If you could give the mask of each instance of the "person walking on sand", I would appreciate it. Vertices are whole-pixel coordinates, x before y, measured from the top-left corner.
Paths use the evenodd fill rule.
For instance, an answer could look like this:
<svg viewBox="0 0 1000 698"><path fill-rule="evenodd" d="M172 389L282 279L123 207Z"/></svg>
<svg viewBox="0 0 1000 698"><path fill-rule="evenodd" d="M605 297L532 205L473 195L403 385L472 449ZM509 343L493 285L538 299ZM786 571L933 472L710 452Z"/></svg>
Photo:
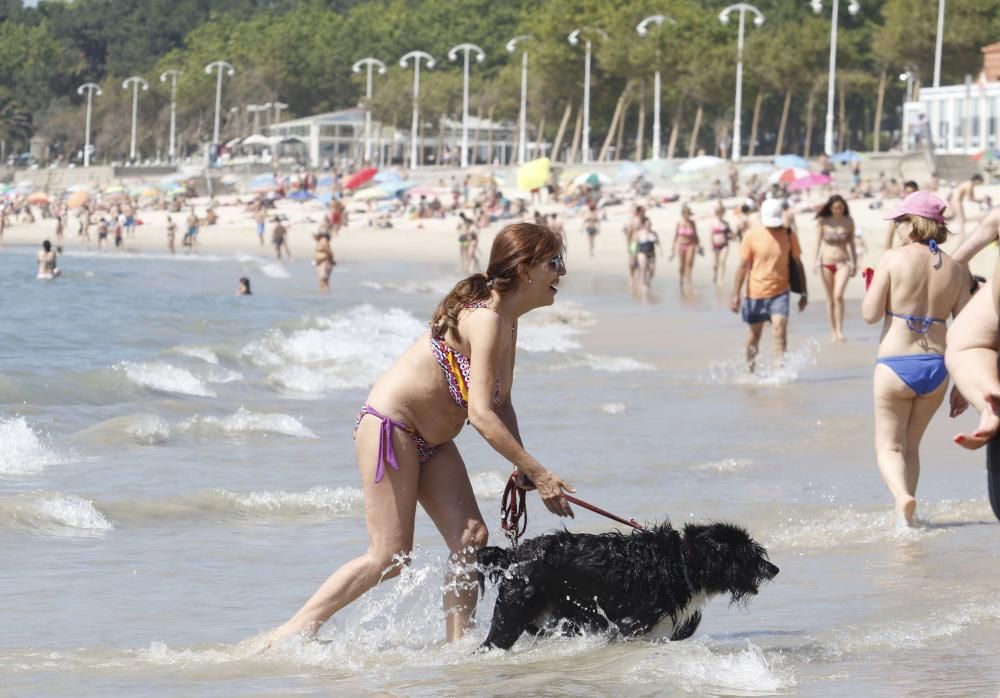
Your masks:
<svg viewBox="0 0 1000 698"><path fill-rule="evenodd" d="M833 342L846 342L843 332L844 314L844 295L847 281L856 274L857 266L857 250L855 242L855 224L850 215L848 204L840 194L831 195L816 214L817 226L817 243L814 264L814 271L819 273L826 291L827 301L827 313L832 331Z"/></svg>
<svg viewBox="0 0 1000 698"><path fill-rule="evenodd" d="M679 274L682 293L689 293L692 288L692 277L695 255L703 253L692 211L689 206L683 205L681 212L681 220L677 223L670 259L672 260L675 256L679 258Z"/></svg>
<svg viewBox="0 0 1000 698"><path fill-rule="evenodd" d="M969 298L970 289L964 269L939 248L949 236L944 217L946 202L930 192L915 192L906 198L886 219L895 220L911 243L885 252L880 259L862 304L863 319L870 324L883 323L873 380L876 457L881 475L894 499L898 525L913 526L916 506L915 496L920 470L919 446L927 426L943 400L948 386L948 374L945 365L946 317L957 315ZM952 390L951 401L953 414L963 400L958 390Z"/></svg>
<svg viewBox="0 0 1000 698"><path fill-rule="evenodd" d="M258 202L257 207L253 215L256 227L256 232L261 246L265 246L265 230L267 218L267 213L262 203Z"/></svg>
<svg viewBox="0 0 1000 698"><path fill-rule="evenodd" d="M328 225L324 225L322 229L314 235L316 243L313 262L315 266L320 285L320 290L329 290L329 281L334 265L336 264L330 242L330 234Z"/></svg>
<svg viewBox="0 0 1000 698"><path fill-rule="evenodd" d="M975 186L983 184L984 179L981 174L975 172L968 181L964 182L951 192L948 202L949 211L946 217L948 220L957 219L959 226L959 232L960 239L964 241L966 217L963 203L967 200L977 204L982 200L975 198Z"/></svg>
<svg viewBox="0 0 1000 698"><path fill-rule="evenodd" d="M655 274L656 262L656 249L659 243L659 236L652 228L652 223L648 217L644 217L640 229L636 235L637 251L638 275L640 286L639 291L641 299L649 300L652 279Z"/></svg>
<svg viewBox="0 0 1000 698"><path fill-rule="evenodd" d="M595 205L589 205L584 219L584 230L587 236L589 253L590 257L594 257L596 238L600 231L600 218Z"/></svg>
<svg viewBox="0 0 1000 698"><path fill-rule="evenodd" d="M176 225L169 214L166 218L166 221L167 249L171 255L175 255L175 245Z"/></svg>
<svg viewBox="0 0 1000 698"><path fill-rule="evenodd" d="M734 234L725 216L725 209L722 203L717 202L714 212L714 218L711 233L711 241L713 253L713 280L716 285L721 286L724 282L725 270L729 249L729 244Z"/></svg>
<svg viewBox="0 0 1000 698"><path fill-rule="evenodd" d="M638 250L638 246L636 238L645 218L645 210L643 206L637 205L634 209L633 213L625 225L623 230L626 241L628 258L629 283L631 291L635 292L638 281L638 262L637 258Z"/></svg>
<svg viewBox="0 0 1000 698"><path fill-rule="evenodd" d="M447 641L459 640L472 624L477 598L475 553L487 543L488 531L476 500L466 466L454 440L466 422L470 423L502 457L514 466L524 484L533 483L546 507L557 516L573 516L563 491L575 491L525 450L511 396L519 319L531 310L553 304L565 268L558 238L547 228L524 222L507 226L495 237L486 272L462 279L443 299L433 315L430 331L421 336L374 385L356 421L355 448L362 487L369 540L368 550L337 569L293 616L270 635L270 645L295 635L314 636L327 619L382 581L398 576L411 557L416 508L420 503L441 534L452 555L443 594Z"/></svg>
<svg viewBox="0 0 1000 698"><path fill-rule="evenodd" d="M284 249L288 258L291 259L291 255L287 240L288 236L288 231L279 217L273 219L274 224L272 231L272 238L271 242L275 249L277 259L282 260L282 250Z"/></svg>
<svg viewBox="0 0 1000 698"><path fill-rule="evenodd" d="M789 313L791 285L790 265L794 263L801 286L798 304L800 313L808 304L807 284L801 257L801 249L796 233L783 226L783 203L777 199L766 199L760 209L761 225L750 229L744 236L740 247L741 263L737 270L730 308L734 312L741 312L742 319L749 327L749 336L746 348L746 358L749 370L754 371L764 322L772 322L773 349L776 360L779 364L787 348L787 326ZM746 287L746 295L744 299L744 283Z"/></svg>

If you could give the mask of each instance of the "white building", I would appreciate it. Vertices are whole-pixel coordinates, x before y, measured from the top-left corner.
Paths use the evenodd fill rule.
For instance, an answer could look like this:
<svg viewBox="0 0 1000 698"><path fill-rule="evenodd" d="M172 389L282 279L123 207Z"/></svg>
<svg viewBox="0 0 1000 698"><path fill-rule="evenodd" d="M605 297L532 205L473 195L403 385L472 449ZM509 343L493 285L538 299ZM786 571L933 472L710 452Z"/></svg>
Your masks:
<svg viewBox="0 0 1000 698"><path fill-rule="evenodd" d="M268 135L277 139L297 138L304 142L309 166L318 167L328 160L336 165L349 161L359 163L363 159L365 131L363 108L353 108L279 122L264 129ZM486 163L491 160L506 164L516 159L517 124L506 122L494 122L470 116L468 130L470 162ZM441 163L458 163L462 121L443 118L439 125L421 122L419 151L422 165L434 164L440 157ZM408 164L411 133L408 127L393 128L372 120L370 135L374 164L387 163ZM534 149L534 143L529 142L529 153ZM542 144L543 151L547 144Z"/></svg>
<svg viewBox="0 0 1000 698"><path fill-rule="evenodd" d="M909 151L921 147L929 136L935 152L943 154L974 154L989 148L1000 148L1000 70L997 63L1000 58L1000 42L982 48L984 59L983 69L977 79L969 79L965 84L936 87L921 87L918 100L905 103L903 115L904 150Z"/></svg>

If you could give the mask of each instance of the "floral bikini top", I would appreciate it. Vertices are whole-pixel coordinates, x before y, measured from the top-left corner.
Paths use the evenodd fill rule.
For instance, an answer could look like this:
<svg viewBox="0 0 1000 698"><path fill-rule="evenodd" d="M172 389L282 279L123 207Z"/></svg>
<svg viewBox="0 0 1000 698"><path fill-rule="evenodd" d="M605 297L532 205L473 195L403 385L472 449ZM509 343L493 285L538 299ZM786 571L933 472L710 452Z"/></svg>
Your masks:
<svg viewBox="0 0 1000 698"><path fill-rule="evenodd" d="M469 358L446 343L442 337L436 336L432 332L429 339L431 349L435 358L442 370L448 386L449 395L458 406L464 409L468 409L468 386L471 374L471 363ZM491 305L485 302L478 302L463 305L465 309L487 308L496 311ZM493 401L494 406L499 404L502 398L500 391L500 380L498 376Z"/></svg>

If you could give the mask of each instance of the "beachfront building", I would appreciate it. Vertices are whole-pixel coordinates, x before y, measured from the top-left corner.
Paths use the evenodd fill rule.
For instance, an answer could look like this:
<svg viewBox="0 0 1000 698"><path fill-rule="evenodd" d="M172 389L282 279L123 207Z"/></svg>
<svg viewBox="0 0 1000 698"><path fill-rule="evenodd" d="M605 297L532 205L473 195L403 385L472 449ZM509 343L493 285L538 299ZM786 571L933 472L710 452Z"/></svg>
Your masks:
<svg viewBox="0 0 1000 698"><path fill-rule="evenodd" d="M968 77L963 84L936 87L922 87L917 97L903 106L903 149L907 151L920 150L929 142L937 154L974 154L987 149L1000 147L1000 42L983 47L983 68L977 78Z"/></svg>
<svg viewBox="0 0 1000 698"><path fill-rule="evenodd" d="M275 141L302 142L305 162L309 167L343 166L349 163L360 163L363 157L365 132L363 108L352 108L279 122L264 129L267 136ZM506 164L516 159L517 123L470 117L468 131L470 162L479 163L495 162ZM422 165L457 163L462 129L461 120L443 118L438 125L421 121L418 150ZM374 164L408 164L411 135L408 119L406 127L393 128L372 119L371 136ZM529 158L536 150L535 143L529 141ZM539 150L545 150L547 144L539 144Z"/></svg>

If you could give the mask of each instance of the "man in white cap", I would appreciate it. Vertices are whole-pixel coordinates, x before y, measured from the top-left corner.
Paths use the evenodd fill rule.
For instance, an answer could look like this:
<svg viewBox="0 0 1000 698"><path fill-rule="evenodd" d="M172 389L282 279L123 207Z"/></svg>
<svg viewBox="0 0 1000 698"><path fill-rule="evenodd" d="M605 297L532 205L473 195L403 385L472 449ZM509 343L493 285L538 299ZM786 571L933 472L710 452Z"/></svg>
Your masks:
<svg viewBox="0 0 1000 698"><path fill-rule="evenodd" d="M733 312L741 311L742 318L749 326L750 331L746 351L748 366L753 372L764 323L770 321L772 325L775 358L779 363L786 349L789 298L792 288L790 267L793 263L797 271L798 286L795 290L799 295L798 307L801 313L807 305L806 278L801 260L801 249L796 233L783 225L783 202L778 199L767 199L760 207L760 225L753 228L744 235L741 245L741 263L737 271L731 306ZM746 281L746 298L742 297Z"/></svg>

